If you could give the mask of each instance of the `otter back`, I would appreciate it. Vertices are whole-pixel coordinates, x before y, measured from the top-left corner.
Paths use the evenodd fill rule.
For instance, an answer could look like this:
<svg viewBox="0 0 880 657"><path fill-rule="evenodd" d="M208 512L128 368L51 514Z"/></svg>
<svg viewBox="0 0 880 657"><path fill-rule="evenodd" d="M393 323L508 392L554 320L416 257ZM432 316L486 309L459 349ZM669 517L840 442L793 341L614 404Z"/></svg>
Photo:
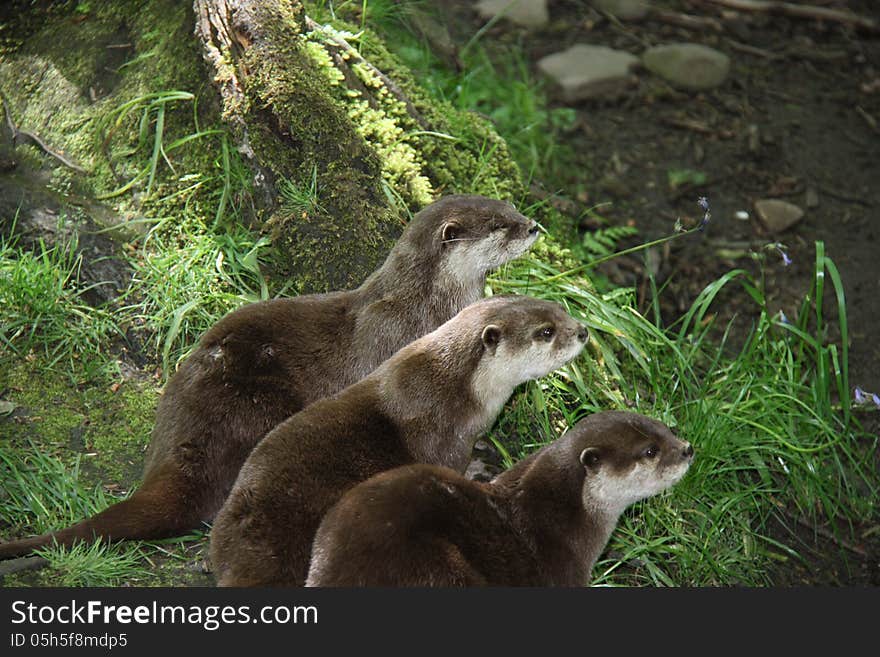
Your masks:
<svg viewBox="0 0 880 657"><path fill-rule="evenodd" d="M348 491L325 516L316 535L307 583L311 586L578 586L588 584L591 567L601 553L623 510L631 503L657 493L679 481L690 465L694 450L662 424L639 414L613 411L597 414L578 423L567 435L511 468L488 485L470 481L451 469L426 465L412 465L382 473Z"/></svg>
<svg viewBox="0 0 880 657"><path fill-rule="evenodd" d="M305 583L313 535L325 511L350 487L388 468L420 461L445 465L463 472L477 437L491 424L516 385L559 368L578 354L587 339L586 330L557 304L526 297L494 297L470 305L439 328L402 349L369 376L330 398L316 402L279 425L255 448L243 466L231 494L217 516L211 535L211 559L219 584L235 586L293 586Z"/></svg>
<svg viewBox="0 0 880 657"><path fill-rule="evenodd" d="M537 226L507 203L478 196L447 196L426 207L412 219L383 265L356 290L247 304L223 318L202 337L200 344L169 381L159 404L141 486L130 498L70 528L50 534L0 545L0 558L16 556L53 541L67 545L77 540L142 538L151 539L182 533L212 519L225 499L245 458L268 431L300 409L357 381L410 341L438 327L468 304L482 297L487 271L524 253L537 238Z"/></svg>

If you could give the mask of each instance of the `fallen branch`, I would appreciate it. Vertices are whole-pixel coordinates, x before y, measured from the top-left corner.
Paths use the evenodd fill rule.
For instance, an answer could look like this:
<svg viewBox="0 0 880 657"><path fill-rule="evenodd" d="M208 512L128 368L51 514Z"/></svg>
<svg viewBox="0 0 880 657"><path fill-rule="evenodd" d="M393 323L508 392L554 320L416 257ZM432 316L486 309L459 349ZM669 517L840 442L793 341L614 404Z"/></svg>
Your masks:
<svg viewBox="0 0 880 657"><path fill-rule="evenodd" d="M831 21L849 25L870 32L880 32L880 24L875 20L861 16L849 11L844 11L811 5L804 5L768 0L700 0L704 3L741 11L760 12L778 14L799 18Z"/></svg>

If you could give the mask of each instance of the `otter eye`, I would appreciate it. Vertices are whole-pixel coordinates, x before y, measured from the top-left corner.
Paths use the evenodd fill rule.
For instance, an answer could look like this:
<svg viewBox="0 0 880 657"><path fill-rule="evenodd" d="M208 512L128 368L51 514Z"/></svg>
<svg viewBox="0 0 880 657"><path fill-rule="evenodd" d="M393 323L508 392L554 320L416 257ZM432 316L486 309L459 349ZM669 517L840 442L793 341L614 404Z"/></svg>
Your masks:
<svg viewBox="0 0 880 657"><path fill-rule="evenodd" d="M658 454L659 450L656 445L652 445L645 450L644 455L645 457L653 459Z"/></svg>
<svg viewBox="0 0 880 657"><path fill-rule="evenodd" d="M536 337L543 340L548 341L552 339L555 334L555 330L553 326L547 326L537 330Z"/></svg>

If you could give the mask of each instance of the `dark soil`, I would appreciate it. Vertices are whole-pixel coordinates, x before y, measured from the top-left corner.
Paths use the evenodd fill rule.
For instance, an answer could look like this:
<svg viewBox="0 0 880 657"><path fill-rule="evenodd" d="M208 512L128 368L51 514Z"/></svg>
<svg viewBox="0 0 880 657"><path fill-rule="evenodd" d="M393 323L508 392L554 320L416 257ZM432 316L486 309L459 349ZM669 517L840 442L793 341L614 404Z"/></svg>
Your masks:
<svg viewBox="0 0 880 657"><path fill-rule="evenodd" d="M713 218L704 234L675 241L657 253L651 266L659 284L668 283L660 298L664 317L670 321L680 316L704 286L732 269L742 267L758 277L762 267L769 310L794 318L814 282L815 242L820 240L842 275L848 316L850 390L880 391L880 346L873 333L880 320L880 53L880 34L864 34L839 23L730 11L699 1L650 2L653 8L714 19L719 29L704 27L689 29L650 16L637 22L620 22L593 10L588 2L549 0L551 22L547 27L530 32L501 20L481 38L521 44L532 62L577 43L603 45L639 55L649 46L673 42L697 42L722 51L731 58L731 72L721 87L700 94L677 90L644 69L636 72L637 82L622 98L577 103L575 127L563 135L574 160L559 179L534 181L585 231L598 225L584 216L588 208L603 203L598 212L613 224L635 226L639 232L632 245L670 234L677 218L690 227L703 217L696 198L708 197ZM793 533L809 558L804 565L789 565L775 576L778 584L880 584L880 520L873 518L856 531L858 545L822 536L795 524L776 529L790 541ZM769 234L756 217L754 201L772 197L796 204L806 212L801 222L779 234ZM715 304L720 326L737 316L732 347L742 340L756 311L754 303L739 289L731 289ZM644 257L614 260L599 271L614 284L636 286L643 311L649 300ZM850 10L880 21L880 5L869 0L812 0L811 4ZM450 24L472 34L484 24L468 1L456 3ZM841 343L835 303L826 279L825 314L832 320L827 341ZM670 173L684 169L705 174L705 183L670 185ZM762 248L772 242L783 242L793 263L786 267L777 251ZM878 412L859 415L864 426L874 434L880 427Z"/></svg>

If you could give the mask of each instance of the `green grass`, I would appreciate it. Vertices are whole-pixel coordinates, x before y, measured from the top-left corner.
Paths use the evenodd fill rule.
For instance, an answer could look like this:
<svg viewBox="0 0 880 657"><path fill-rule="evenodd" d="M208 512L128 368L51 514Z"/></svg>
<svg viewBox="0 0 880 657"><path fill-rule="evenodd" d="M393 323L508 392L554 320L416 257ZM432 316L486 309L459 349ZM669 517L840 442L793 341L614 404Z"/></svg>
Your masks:
<svg viewBox="0 0 880 657"><path fill-rule="evenodd" d="M268 237L256 237L244 228L230 228L229 232L217 233L207 230L199 222L168 218L154 226L144 241L139 254L132 262L136 271L132 285L133 297L139 300L127 309L138 323L146 325L153 338L156 352L160 354L165 372L170 375L176 364L194 348L200 335L222 316L242 303L270 298L269 283L260 268L260 255L270 247ZM283 288L274 291L276 295L283 292Z"/></svg>
<svg viewBox="0 0 880 657"><path fill-rule="evenodd" d="M673 326L663 327L635 312L630 290L601 295L577 281L577 273L565 275L535 261L516 262L492 282L496 292L519 292L559 301L590 327L592 355L580 359L565 371L528 386L513 399L490 437L514 461L553 439L583 416L606 408L628 408L662 420L695 445L696 459L687 476L670 492L637 505L624 515L605 556L594 569L595 585L762 585L770 583L774 565L802 557L793 528L799 521L827 527L845 541L859 520L875 514L879 480L870 458L878 438L864 433L850 416L846 364L839 347L821 339L827 329L816 302L827 274L839 303L837 322L847 328L840 278L818 242L816 286L797 321L788 326L770 318L759 282L736 269L707 286L685 315ZM753 300L758 318L743 346L733 353L724 341L710 340L712 302L729 286L738 286Z"/></svg>
<svg viewBox="0 0 880 657"><path fill-rule="evenodd" d="M38 534L64 528L100 511L118 500L104 491L101 485L86 486L80 466L82 457L78 454L71 459L64 460L47 452L45 446L29 441L19 448L0 443L0 480L3 484L0 494L0 529L14 528L17 535ZM203 549L206 539L205 531L194 531L187 535L154 542L132 541L110 544L100 542L76 544L70 547L51 545L33 552L49 561L47 567L39 572L11 575L2 585L103 586L169 584L169 577L178 580L190 576L191 564L199 555L193 552ZM4 538L12 538L4 530Z"/></svg>
<svg viewBox="0 0 880 657"><path fill-rule="evenodd" d="M106 352L108 345L120 331L109 309L91 307L82 298L88 289L79 283L79 274L82 261L75 238L49 247L42 240L34 251L21 247L16 238L0 234L0 306L2 313L0 324L0 364L4 358L41 357L48 368L79 369L89 378L105 373L114 366Z"/></svg>
<svg viewBox="0 0 880 657"><path fill-rule="evenodd" d="M600 261L611 257L631 231L609 227L569 245L563 228L548 222L556 246L569 248L584 264L561 271L540 249L499 271L490 281L494 293L511 292L558 300L591 329L589 352L564 370L518 389L489 435L509 464L554 439L587 414L610 408L629 408L663 420L696 446L696 459L688 475L669 492L636 505L624 515L593 575L597 585L764 585L772 583L774 566L802 559L804 547L793 531L799 521L830 528L845 541L859 520L875 514L879 479L869 460L878 438L864 433L850 412L846 307L839 271L817 243L813 287L790 325L770 316L760 280L736 269L710 284L676 323L663 326L657 297L644 316L636 312L633 289L598 289L584 275ZM184 200L182 213L157 220L130 259L136 272L123 309L92 308L83 301L75 243L26 251L9 237L0 238L0 362L32 357L81 381L113 370L108 346L128 326L140 327L150 337L148 351L163 362L166 377L214 321L239 304L286 294L287 288L271 286L259 265L272 255L267 240L235 226L236 211L248 189L241 164L222 131L188 127L190 134L172 140L165 119L192 99L175 92L157 92L121 107L107 126L114 157L129 164L119 195L140 186L158 209ZM490 117L510 145L526 177L564 182L567 155L558 138L573 120L571 111L551 109L520 48L475 37L466 49L463 72L448 71L409 30L398 2L359 0L335 4L335 11L360 11L357 23L394 35L389 41L433 95ZM53 443L14 446L0 440L0 523L17 534L63 527L114 501L101 487L84 485L79 460L63 457L65 437L53 436ZM193 540L162 544L82 545L73 550L46 549L53 568L40 578L61 585L112 585L160 581L160 560L182 566L192 562ZM754 320L745 339L729 340L733 327L713 325L713 309L721 295L736 293L751 301ZM173 155L190 142L217 138L217 156L209 170L187 171ZM291 212L311 212L320 200L315 180L309 186L282 186L282 200ZM525 198L519 205L529 214L552 214L547 203ZM840 344L829 342L828 321L840 326ZM821 299L832 299L833 317L823 315Z"/></svg>
<svg viewBox="0 0 880 657"><path fill-rule="evenodd" d="M634 310L634 291L625 289L599 291L583 275L612 255L632 232L612 227L582 236L576 244L559 214L526 200L552 234L584 264L562 271L532 255L505 268L490 281L495 293L512 292L559 300L591 329L590 354L559 373L524 387L508 404L490 436L509 464L548 442L585 415L605 408L630 408L667 422L697 446L697 459L689 474L672 492L637 505L624 516L604 558L593 571L596 584L768 584L775 565L802 558L792 527L801 521L829 527L844 540L855 523L875 512L879 479L868 457L878 438L866 435L851 418L846 346L848 329L843 289L837 269L817 243L814 285L791 325L770 317L760 281L737 269L710 284L676 324L662 326L658 295L644 318ZM549 189L578 189L567 170L572 156L558 143L575 116L569 111L551 108L541 83L531 73L520 44L485 39L485 30L477 32L459 55L464 65L462 72L447 69L415 35L403 12L389 12L387 0L370 0L366 23L389 38L389 43L435 96L490 117L529 180L553 181ZM727 340L734 326L713 326L713 303L722 292L739 294L752 302L751 315L757 317L745 339ZM842 337L839 345L829 343L821 303L828 283ZM703 173L684 170L669 172L671 186L690 184Z"/></svg>
<svg viewBox="0 0 880 657"><path fill-rule="evenodd" d="M54 586L71 587L107 587L118 586L124 583L132 584L149 577L151 573L144 563L141 547L136 542L122 545L110 545L97 541L91 544L80 543L68 548L53 546L35 550L35 554L46 559L51 570Z"/></svg>
<svg viewBox="0 0 880 657"><path fill-rule="evenodd" d="M112 501L99 485L89 490L80 479L80 459L78 454L71 465L45 452L43 447L29 441L26 448L16 449L4 444L0 450L0 478L3 482L3 492L0 496L0 516L5 524L26 530L36 534L63 528L105 508Z"/></svg>

